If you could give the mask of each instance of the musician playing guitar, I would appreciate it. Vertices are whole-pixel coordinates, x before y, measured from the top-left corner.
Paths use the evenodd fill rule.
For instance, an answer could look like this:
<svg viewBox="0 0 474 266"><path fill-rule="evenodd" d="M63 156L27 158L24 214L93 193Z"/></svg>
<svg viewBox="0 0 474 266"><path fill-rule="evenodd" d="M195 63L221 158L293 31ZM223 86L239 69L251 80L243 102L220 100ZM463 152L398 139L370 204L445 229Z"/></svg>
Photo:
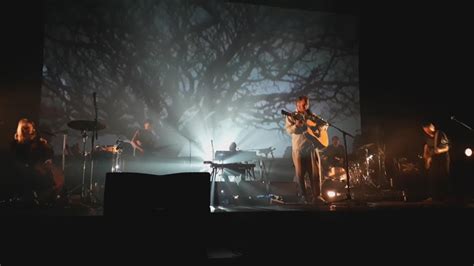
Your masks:
<svg viewBox="0 0 474 266"><path fill-rule="evenodd" d="M430 189L430 193L433 200L445 200L448 195L450 188L450 182L449 178L450 170L449 141L445 133L435 128L434 124L430 122L426 122L422 126L426 139L424 146L423 158L429 181Z"/></svg>
<svg viewBox="0 0 474 266"><path fill-rule="evenodd" d="M14 136L14 140L11 145L12 156L19 183L23 188L22 197L25 202L40 204L44 203L48 204L53 202L62 190L64 183L64 175L61 169L53 163L53 150L46 140L38 136L35 123L28 119L24 118L19 121L16 134Z"/></svg>
<svg viewBox="0 0 474 266"><path fill-rule="evenodd" d="M143 128L136 131L131 141L131 143L135 150L135 155L139 157L147 157L151 155L151 152L155 150L156 144L157 136L153 129L153 125L151 120L145 120Z"/></svg>
<svg viewBox="0 0 474 266"><path fill-rule="evenodd" d="M299 96L296 101L296 111L292 113L282 112L286 117L285 126L287 133L291 135L292 141L292 157L295 169L295 179L299 184L303 199L306 203L311 202L316 203L321 200L320 195L320 169L318 148L328 146L327 126L322 125L318 125L317 116L312 113L309 108L309 100L307 96ZM305 174L308 174L312 190L311 196L306 190L305 179Z"/></svg>

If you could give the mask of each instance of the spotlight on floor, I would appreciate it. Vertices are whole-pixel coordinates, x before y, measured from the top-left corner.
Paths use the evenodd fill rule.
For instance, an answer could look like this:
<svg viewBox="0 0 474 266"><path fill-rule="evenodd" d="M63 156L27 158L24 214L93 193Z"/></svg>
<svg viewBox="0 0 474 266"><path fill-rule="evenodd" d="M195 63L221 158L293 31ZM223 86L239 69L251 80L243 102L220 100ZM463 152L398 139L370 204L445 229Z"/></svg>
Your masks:
<svg viewBox="0 0 474 266"><path fill-rule="evenodd" d="M336 192L331 190L329 191L326 192L326 193L329 198L333 198L336 197Z"/></svg>
<svg viewBox="0 0 474 266"><path fill-rule="evenodd" d="M471 157L472 155L472 149L468 148L465 149L465 154L467 157Z"/></svg>
<svg viewBox="0 0 474 266"><path fill-rule="evenodd" d="M345 190L345 183L338 180L332 180L328 179L323 182L322 187L322 195L323 199L329 202L332 202L340 200L344 194Z"/></svg>

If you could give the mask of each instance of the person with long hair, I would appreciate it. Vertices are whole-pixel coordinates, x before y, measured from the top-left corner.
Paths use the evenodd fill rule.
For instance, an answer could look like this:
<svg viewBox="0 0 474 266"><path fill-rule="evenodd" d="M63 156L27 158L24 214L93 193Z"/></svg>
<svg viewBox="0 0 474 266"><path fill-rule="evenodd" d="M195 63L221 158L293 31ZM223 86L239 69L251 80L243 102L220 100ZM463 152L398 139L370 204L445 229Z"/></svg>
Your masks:
<svg viewBox="0 0 474 266"><path fill-rule="evenodd" d="M35 123L27 118L24 118L19 120L14 139L11 144L11 151L17 178L22 187L22 198L26 201L49 202L55 199L64 184L64 177L59 169L53 165L53 157L54 153L51 147L45 139L39 137Z"/></svg>

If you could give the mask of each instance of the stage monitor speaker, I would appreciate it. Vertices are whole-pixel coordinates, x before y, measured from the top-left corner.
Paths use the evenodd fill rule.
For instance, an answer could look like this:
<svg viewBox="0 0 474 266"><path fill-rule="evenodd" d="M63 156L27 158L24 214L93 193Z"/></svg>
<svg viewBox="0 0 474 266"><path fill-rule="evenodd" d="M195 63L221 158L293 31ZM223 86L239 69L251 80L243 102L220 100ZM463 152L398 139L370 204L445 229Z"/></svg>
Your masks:
<svg viewBox="0 0 474 266"><path fill-rule="evenodd" d="M206 172L200 173L179 173L163 175L157 175L137 173L107 173L106 176L104 196L104 215L118 215L122 216L129 215L158 215L162 214L181 215L209 214L210 210L210 185L209 187L210 174Z"/></svg>

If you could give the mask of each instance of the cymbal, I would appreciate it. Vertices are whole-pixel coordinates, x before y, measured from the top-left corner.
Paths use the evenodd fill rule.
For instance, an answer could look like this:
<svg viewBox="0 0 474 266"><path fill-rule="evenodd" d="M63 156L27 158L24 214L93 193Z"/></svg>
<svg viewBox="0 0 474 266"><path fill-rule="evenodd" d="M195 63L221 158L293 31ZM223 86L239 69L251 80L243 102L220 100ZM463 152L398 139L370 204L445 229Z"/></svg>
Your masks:
<svg viewBox="0 0 474 266"><path fill-rule="evenodd" d="M363 145L358 148L362 150L363 149L370 148L376 145L375 143L370 143Z"/></svg>
<svg viewBox="0 0 474 266"><path fill-rule="evenodd" d="M93 131L94 129L95 121L83 120L73 120L75 121L71 121L67 124L70 128L83 131ZM97 122L97 125L96 130L102 130L106 128L107 127L103 124L99 122Z"/></svg>

